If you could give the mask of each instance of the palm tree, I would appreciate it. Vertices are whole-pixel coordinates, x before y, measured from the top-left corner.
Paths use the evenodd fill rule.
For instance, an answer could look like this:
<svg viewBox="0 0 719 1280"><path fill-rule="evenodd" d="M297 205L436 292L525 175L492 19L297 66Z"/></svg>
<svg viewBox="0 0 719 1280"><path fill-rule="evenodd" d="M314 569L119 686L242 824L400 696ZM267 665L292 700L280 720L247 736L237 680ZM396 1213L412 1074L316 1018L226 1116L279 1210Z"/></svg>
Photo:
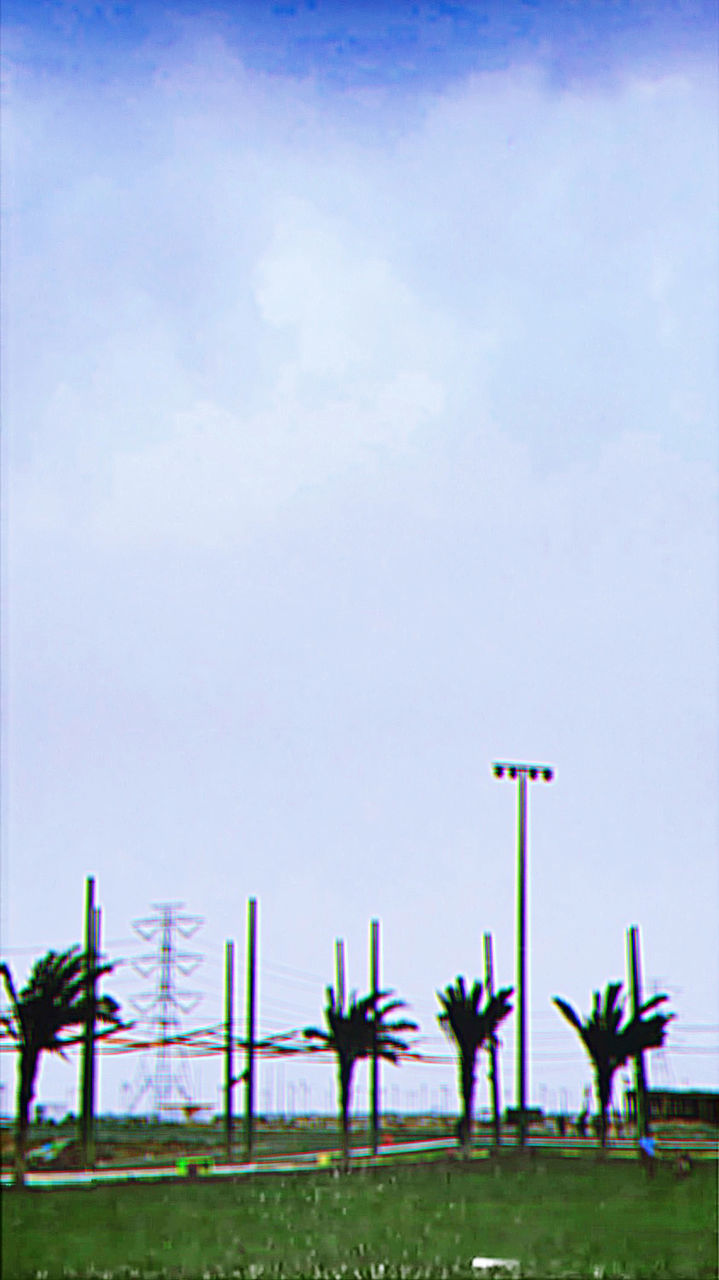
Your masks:
<svg viewBox="0 0 719 1280"><path fill-rule="evenodd" d="M399 1053L409 1048L401 1033L418 1030L417 1024L408 1020L386 1022L387 1016L406 1006L403 1001L393 1000L383 1005L394 993L389 991L370 994L358 1000L356 991L351 994L347 1011L343 1007L343 1002L336 997L334 987L326 987L326 1003L324 1014L327 1030L311 1027L304 1030L303 1035L308 1039L318 1041L318 1048L329 1048L336 1054L337 1060L341 1123L343 1139L343 1165L346 1170L349 1163L350 1111L352 1077L357 1060L371 1057L376 1050L377 1056L396 1064Z"/></svg>
<svg viewBox="0 0 719 1280"><path fill-rule="evenodd" d="M622 1026L626 1006L620 998L622 983L609 983L602 999L598 991L594 992L592 1014L584 1022L568 1003L555 996L552 1001L581 1037L593 1065L598 1103L601 1147L607 1146L607 1116L611 1100L612 1082L615 1071L643 1051L661 1047L664 1041L667 1026L674 1014L658 1013L644 1021L644 1015L665 1001L667 995L657 995L642 1005L631 1019Z"/></svg>
<svg viewBox="0 0 719 1280"><path fill-rule="evenodd" d="M481 1010L482 984L477 979L468 993L463 977L458 975L457 982L436 995L443 1009L437 1016L441 1027L455 1043L458 1053L459 1080L463 1112L458 1128L458 1141L466 1157L470 1155L473 1101L475 1082L476 1056L479 1049L495 1037L497 1027L512 1011L509 999L513 993L513 987L504 988L490 998Z"/></svg>
<svg viewBox="0 0 719 1280"><path fill-rule="evenodd" d="M88 992L93 982L113 969L111 964L88 967L86 953L74 948L61 953L51 951L35 963L27 982L18 995L10 969L6 964L0 964L0 971L10 1004L10 1014L0 1017L0 1029L15 1042L19 1053L18 1070L15 1157L15 1184L23 1186L25 1174L25 1151L30 1112L42 1051L56 1052L63 1056L66 1047L81 1042L82 1034L62 1035L71 1028L84 1026L88 1015ZM96 1039L107 1035L123 1026L117 1015L119 1006L110 996L94 999L95 1018L110 1025L107 1030L98 1034Z"/></svg>

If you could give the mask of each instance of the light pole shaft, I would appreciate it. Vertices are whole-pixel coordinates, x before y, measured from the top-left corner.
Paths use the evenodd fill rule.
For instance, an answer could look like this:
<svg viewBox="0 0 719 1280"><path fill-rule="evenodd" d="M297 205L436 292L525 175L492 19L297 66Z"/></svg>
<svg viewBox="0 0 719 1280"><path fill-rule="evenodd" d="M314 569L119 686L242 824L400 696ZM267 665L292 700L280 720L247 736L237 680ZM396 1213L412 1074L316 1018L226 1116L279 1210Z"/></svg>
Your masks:
<svg viewBox="0 0 719 1280"><path fill-rule="evenodd" d="M526 981L528 945L527 940L527 829L528 782L541 778L545 782L551 782L554 777L554 768L546 764L495 761L493 765L494 776L500 779L507 775L518 783L517 852L517 927L516 936L517 958L517 1023L515 1088L517 1107L518 1145L524 1147L528 1128L528 1119L526 1111L527 1091L527 1004Z"/></svg>

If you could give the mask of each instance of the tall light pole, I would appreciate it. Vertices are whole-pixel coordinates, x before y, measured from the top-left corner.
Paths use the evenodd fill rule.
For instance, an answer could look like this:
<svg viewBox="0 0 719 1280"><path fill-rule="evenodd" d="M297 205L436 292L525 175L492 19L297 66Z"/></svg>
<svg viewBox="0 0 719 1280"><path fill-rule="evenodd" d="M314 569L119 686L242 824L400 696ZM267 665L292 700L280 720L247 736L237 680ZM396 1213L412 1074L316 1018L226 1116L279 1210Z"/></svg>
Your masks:
<svg viewBox="0 0 719 1280"><path fill-rule="evenodd" d="M553 768L545 765L510 762L494 762L492 766L495 778L502 779L506 774L518 783L517 902L517 1002L518 1030L516 1046L516 1078L518 1125L518 1145L523 1148L526 1138L526 1063L527 1059L526 1008L526 908L527 782L540 779L545 782L551 782L554 776Z"/></svg>

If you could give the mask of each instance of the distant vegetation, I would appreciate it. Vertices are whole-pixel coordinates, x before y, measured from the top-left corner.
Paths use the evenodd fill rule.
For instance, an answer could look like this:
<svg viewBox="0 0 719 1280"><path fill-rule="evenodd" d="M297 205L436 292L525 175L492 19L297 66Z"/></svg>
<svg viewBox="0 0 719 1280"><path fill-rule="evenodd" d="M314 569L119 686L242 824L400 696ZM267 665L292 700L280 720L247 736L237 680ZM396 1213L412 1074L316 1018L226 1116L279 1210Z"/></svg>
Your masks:
<svg viewBox="0 0 719 1280"><path fill-rule="evenodd" d="M27 983L18 993L9 967L3 963L0 968L11 1011L0 1019L3 1030L17 1044L18 1054L15 1153L16 1183L24 1182L26 1140L37 1074L43 1052L64 1053L65 1048L80 1043L83 1035L76 1032L88 1019L88 993L92 983L113 970L112 963L88 968L85 954L75 948L61 953L49 952L35 963ZM95 1020L106 1024L106 1031L95 1034L107 1034L121 1027L118 1003L107 995L94 1000Z"/></svg>
<svg viewBox="0 0 719 1280"><path fill-rule="evenodd" d="M463 1110L457 1136L466 1156L470 1154L477 1053L482 1046L492 1042L499 1025L513 1011L509 999L513 993L513 988L506 988L488 999L485 1007L481 1009L482 984L476 979L470 991L466 989L463 976L458 976L455 983L436 995L443 1011L437 1016L440 1025L453 1041L457 1050L460 1092Z"/></svg>
<svg viewBox="0 0 719 1280"><path fill-rule="evenodd" d="M50 952L35 963L27 983L18 994L9 966L0 964L0 971L9 1002L9 1012L0 1017L0 1033L14 1041L19 1051L15 1146L16 1180L24 1181L27 1134L38 1069L43 1051L58 1053L82 1041L92 983L112 971L112 964L99 965L88 971L85 953L75 948L61 953ZM416 1023L397 1014L407 1006L389 991L359 997L353 992L346 1009L332 986L326 988L325 1028L307 1027L302 1034L308 1046L332 1050L337 1060L338 1108L345 1164L349 1158L352 1081L356 1062L374 1056L396 1064L409 1047L405 1034L420 1030ZM626 1020L620 982L607 985L603 997L596 991L591 1015L583 1020L565 1000L554 996L554 1005L579 1034L593 1066L597 1103L597 1126L602 1147L606 1147L613 1078L616 1070L641 1053L661 1046L673 1014L656 1011L668 998L658 994L641 1006L636 1017ZM482 1003L483 987L476 979L470 989L462 976L437 994L440 1005L438 1021L456 1048L462 1114L455 1136L466 1155L471 1146L478 1051L495 1043L498 1028L512 1011L513 988L505 987ZM103 1027L94 1034L99 1039L121 1028L118 1002L106 995L95 999L94 1017Z"/></svg>
<svg viewBox="0 0 719 1280"><path fill-rule="evenodd" d="M352 993L347 1010L343 1009L343 1001L336 996L334 988L330 986L326 990L325 1022L327 1030L314 1027L305 1028L303 1035L306 1039L315 1041L334 1052L337 1060L339 1109L343 1140L343 1159L346 1168L349 1158L350 1112L352 1078L357 1061L376 1056L397 1063L399 1053L407 1049L407 1042L401 1037L408 1031L418 1031L417 1023L404 1019L388 1021L389 1015L406 1007L403 1001L391 999L393 992L381 992L358 999L356 993Z"/></svg>
<svg viewBox="0 0 719 1280"><path fill-rule="evenodd" d="M661 1013L645 1019L646 1014L667 1000L667 995L657 995L642 1005L635 1016L624 1025L624 1003L620 998L622 983L607 985L603 998L595 991L592 1013L584 1022L567 1001L554 996L554 1004L580 1035L594 1068L601 1147L607 1144L607 1120L611 1098L613 1076L616 1071L641 1052L661 1047L664 1041L667 1025L674 1015Z"/></svg>

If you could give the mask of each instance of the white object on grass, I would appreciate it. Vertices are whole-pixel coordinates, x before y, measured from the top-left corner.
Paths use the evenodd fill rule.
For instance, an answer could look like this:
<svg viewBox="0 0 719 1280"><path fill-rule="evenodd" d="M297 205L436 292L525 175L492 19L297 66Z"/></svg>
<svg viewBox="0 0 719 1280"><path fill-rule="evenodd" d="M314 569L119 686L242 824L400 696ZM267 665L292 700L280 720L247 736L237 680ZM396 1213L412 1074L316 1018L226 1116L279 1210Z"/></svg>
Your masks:
<svg viewBox="0 0 719 1280"><path fill-rule="evenodd" d="M504 1275L519 1276L520 1272L520 1262L516 1259L481 1257L473 1257L472 1264L473 1269L481 1274L487 1273L491 1274Z"/></svg>

